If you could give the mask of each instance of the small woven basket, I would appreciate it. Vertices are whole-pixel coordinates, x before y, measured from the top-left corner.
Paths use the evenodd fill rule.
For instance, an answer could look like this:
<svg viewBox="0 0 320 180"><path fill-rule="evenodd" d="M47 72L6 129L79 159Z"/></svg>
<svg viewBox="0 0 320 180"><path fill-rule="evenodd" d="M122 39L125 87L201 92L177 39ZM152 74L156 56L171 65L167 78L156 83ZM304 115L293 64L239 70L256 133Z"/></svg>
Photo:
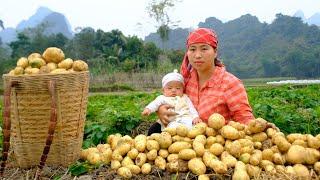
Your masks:
<svg viewBox="0 0 320 180"><path fill-rule="evenodd" d="M89 71L77 72L65 74L48 74L21 76L17 76L3 75L4 83L4 87L6 87L14 82L9 94L10 100L9 116L11 121L10 142L10 150L14 164L22 168L29 168L41 164L44 158L44 162L48 165L67 166L75 162L78 158L81 150L88 97L89 77ZM53 90L55 95L53 98L48 82L54 82ZM55 122L52 122L52 113L55 114ZM53 139L49 132L52 126L54 131L52 131ZM51 108L54 100L55 108ZM47 146L50 139L49 148ZM46 156L45 151L49 152Z"/></svg>

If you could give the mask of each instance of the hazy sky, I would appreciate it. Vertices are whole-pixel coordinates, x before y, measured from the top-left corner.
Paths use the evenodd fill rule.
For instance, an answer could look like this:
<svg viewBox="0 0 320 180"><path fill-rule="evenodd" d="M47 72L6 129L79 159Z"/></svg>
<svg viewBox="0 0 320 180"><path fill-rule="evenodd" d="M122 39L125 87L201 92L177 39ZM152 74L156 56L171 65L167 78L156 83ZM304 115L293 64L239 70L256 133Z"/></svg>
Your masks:
<svg viewBox="0 0 320 180"><path fill-rule="evenodd" d="M0 19L4 21L5 27L15 27L22 19L27 19L34 14L39 6L45 6L54 11L63 13L69 21L73 29L77 27L85 27L89 26L95 29L101 29L105 31L109 31L113 29L119 29L126 35L136 35L143 37L151 32L155 32L155 21L149 17L146 8L148 4L151 0L63 0L0 0ZM293 15L297 10L302 10L307 18L320 11L320 0L180 0L169 12L171 19L175 21L180 21L179 26L184 28L189 27L197 27L198 23L203 21L208 17L215 17L225 22L237 18L242 15L249 13L258 17L261 22L271 23L277 13L281 13L287 15Z"/></svg>

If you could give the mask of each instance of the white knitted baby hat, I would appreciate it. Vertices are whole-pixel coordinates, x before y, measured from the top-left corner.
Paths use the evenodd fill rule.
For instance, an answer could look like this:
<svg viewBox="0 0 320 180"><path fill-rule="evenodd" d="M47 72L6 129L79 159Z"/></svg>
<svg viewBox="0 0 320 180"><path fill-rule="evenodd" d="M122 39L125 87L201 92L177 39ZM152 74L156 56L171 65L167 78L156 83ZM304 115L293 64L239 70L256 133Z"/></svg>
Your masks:
<svg viewBox="0 0 320 180"><path fill-rule="evenodd" d="M178 81L184 83L184 79L182 75L180 73L179 74L177 69L174 69L174 71L165 75L162 80L162 87L165 87L168 82L173 81Z"/></svg>

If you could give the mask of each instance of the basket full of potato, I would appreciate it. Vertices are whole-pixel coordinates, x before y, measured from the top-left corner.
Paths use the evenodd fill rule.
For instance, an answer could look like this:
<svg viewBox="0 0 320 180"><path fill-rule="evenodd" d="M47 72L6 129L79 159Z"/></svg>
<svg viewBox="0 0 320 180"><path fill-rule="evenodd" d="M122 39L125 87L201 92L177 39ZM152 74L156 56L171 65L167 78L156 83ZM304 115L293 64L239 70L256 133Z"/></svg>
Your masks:
<svg viewBox="0 0 320 180"><path fill-rule="evenodd" d="M8 73L3 75L4 85L4 125L4 133L3 162L5 163L7 159L14 165L22 168L26 168L38 165L42 168L45 164L67 166L73 163L79 158L83 137L84 124L86 113L88 95L89 79L88 64L82 60L74 60L70 58L66 58L63 51L56 47L49 47L42 53L32 53L26 57L22 57L17 60L17 66Z"/></svg>

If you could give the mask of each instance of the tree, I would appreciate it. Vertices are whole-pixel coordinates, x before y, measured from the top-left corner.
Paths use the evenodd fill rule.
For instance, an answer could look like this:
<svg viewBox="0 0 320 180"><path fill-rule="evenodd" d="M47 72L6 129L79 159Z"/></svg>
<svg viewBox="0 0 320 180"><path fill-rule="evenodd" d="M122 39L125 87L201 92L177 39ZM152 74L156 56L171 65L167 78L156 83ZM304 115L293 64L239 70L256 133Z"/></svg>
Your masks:
<svg viewBox="0 0 320 180"><path fill-rule="evenodd" d="M152 0L149 4L147 8L148 13L151 18L154 18L158 25L156 26L157 28L157 32L159 35L162 41L163 47L164 50L165 48L165 42L167 42L169 38L170 25L171 26L175 26L177 22L173 22L169 16L168 14L168 10L173 7L178 0Z"/></svg>
<svg viewBox="0 0 320 180"><path fill-rule="evenodd" d="M18 33L18 35L17 40L10 43L9 46L11 47L12 51L11 57L14 58L16 58L29 55L32 51L33 52L31 45L31 41L30 38L23 33Z"/></svg>

